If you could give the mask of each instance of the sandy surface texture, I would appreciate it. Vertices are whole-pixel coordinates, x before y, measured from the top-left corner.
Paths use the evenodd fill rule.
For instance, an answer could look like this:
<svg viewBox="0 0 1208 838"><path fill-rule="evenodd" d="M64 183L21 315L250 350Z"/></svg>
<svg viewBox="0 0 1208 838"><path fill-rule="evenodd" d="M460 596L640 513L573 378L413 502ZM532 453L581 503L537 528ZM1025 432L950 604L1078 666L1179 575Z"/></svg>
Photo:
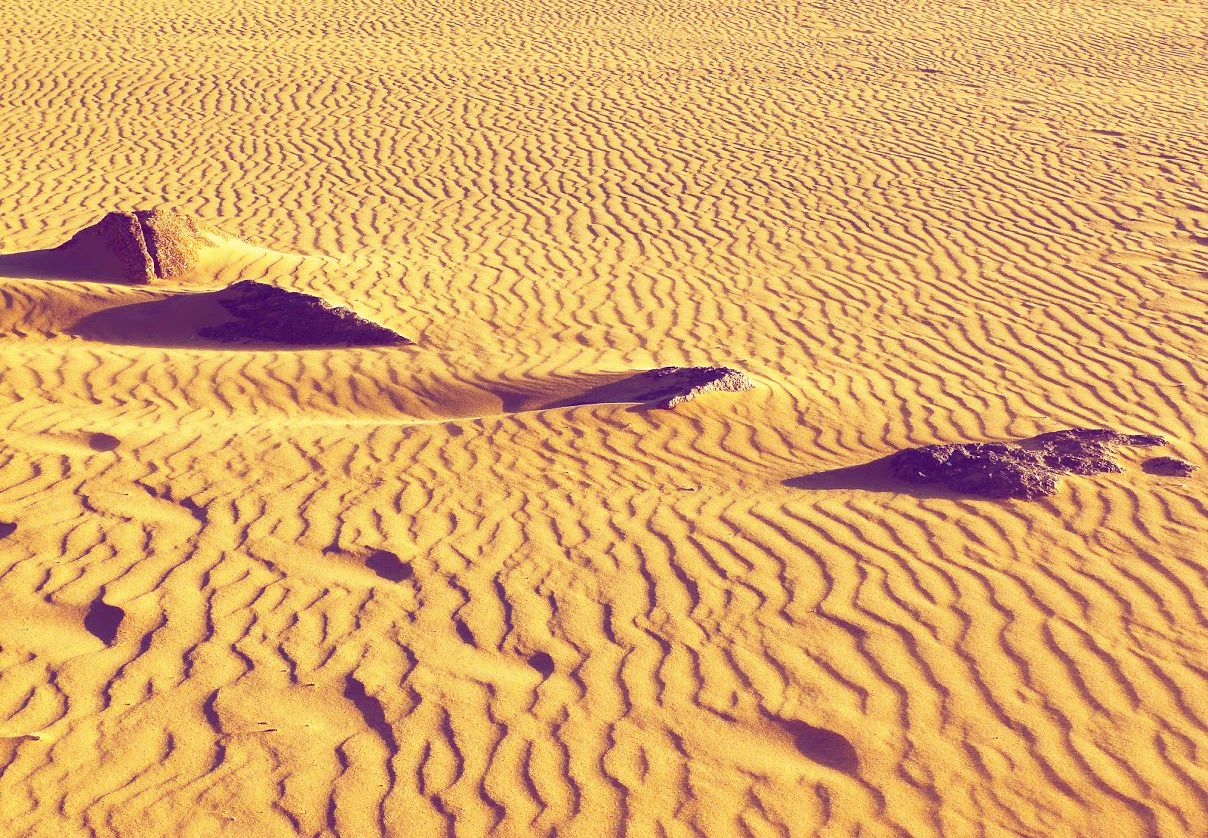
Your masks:
<svg viewBox="0 0 1208 838"><path fill-rule="evenodd" d="M275 0L0 0L0 833L7 838L208 838L482 836L989 838L1181 838L1208 835L1208 335L1208 0L835 0L750 2ZM1016 442L1075 427L1165 438L1157 447L1085 448L1026 499L968 494L1057 450L960 447L959 479L902 480L884 465L905 448ZM703 390L669 408L652 369L724 366L741 386Z"/></svg>

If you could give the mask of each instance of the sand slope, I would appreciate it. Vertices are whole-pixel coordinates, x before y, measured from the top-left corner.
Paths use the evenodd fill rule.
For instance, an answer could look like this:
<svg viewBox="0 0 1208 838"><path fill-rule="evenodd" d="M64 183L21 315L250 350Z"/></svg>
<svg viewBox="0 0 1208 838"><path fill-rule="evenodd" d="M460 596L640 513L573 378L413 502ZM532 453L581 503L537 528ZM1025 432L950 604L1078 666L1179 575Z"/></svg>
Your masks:
<svg viewBox="0 0 1208 838"><path fill-rule="evenodd" d="M113 209L171 205L256 245L187 282L150 289L6 273L0 352L0 606L0 821L11 836L993 836L1199 836L1208 822L1208 579L1205 470L1183 480L1140 471L1071 478L1048 500L991 501L815 476L925 443L1019 439L1075 425L1166 435L1171 453L1204 467L1208 217L1202 0L590 4L548 0L450 5L326 0L85 1L41 7L0 0L6 61L0 73L0 253L44 252ZM72 332L97 312L250 279L324 296L417 341L414 347L301 350L215 348ZM614 402L548 408L630 372L683 364L738 366L759 384L754 391L706 394L669 412Z"/></svg>

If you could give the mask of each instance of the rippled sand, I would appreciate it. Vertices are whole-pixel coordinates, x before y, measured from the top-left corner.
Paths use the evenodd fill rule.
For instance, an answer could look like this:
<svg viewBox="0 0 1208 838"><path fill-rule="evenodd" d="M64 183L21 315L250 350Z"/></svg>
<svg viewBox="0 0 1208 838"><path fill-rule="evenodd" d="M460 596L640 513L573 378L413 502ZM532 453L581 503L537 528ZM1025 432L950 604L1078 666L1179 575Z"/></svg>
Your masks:
<svg viewBox="0 0 1208 838"><path fill-rule="evenodd" d="M0 831L6 836L795 836L1183 838L1208 831L1208 497L1203 468L1187 479L1145 473L1134 451L1118 475L1070 476L1049 499L992 501L840 471L918 444L1012 440L1081 425L1168 437L1167 453L1203 467L1208 435L1208 139L1204 0L1043 0L592 3L553 0L444 4L350 0L87 0L47 5L0 0L0 390ZM384 348L219 347L200 341L179 296L247 279L316 295L416 341ZM90 282L88 258L64 264L45 254L110 211L168 206L233 235L188 275L141 285ZM705 393L670 410L592 398L626 376L666 365L730 365L751 375L754 391Z"/></svg>

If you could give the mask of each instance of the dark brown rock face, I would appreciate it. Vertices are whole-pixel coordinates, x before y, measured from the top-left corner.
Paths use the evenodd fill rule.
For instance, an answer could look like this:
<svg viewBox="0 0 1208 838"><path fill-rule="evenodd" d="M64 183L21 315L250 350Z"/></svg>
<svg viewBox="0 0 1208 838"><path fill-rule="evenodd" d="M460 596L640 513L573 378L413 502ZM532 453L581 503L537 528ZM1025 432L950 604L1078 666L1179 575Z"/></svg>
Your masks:
<svg viewBox="0 0 1208 838"><path fill-rule="evenodd" d="M989 498L1034 499L1054 494L1064 474L1090 475L1120 472L1123 468L1112 458L1119 446L1160 446L1166 442L1161 436L1124 434L1105 429L1081 428L1047 433L1016 443L976 443L929 445L900 451L889 458L890 471L897 479L920 483L938 483L958 492Z"/></svg>
<svg viewBox="0 0 1208 838"><path fill-rule="evenodd" d="M664 367L638 374L625 382L638 390L635 401L656 403L658 407L671 408L704 392L717 391L743 391L753 389L754 385L744 372L724 367Z"/></svg>
<svg viewBox="0 0 1208 838"><path fill-rule="evenodd" d="M298 346L390 346L410 344L410 340L345 308L333 306L313 295L291 291L248 280L233 284L214 298L235 317L233 321L203 328L199 332L200 337L227 343L274 343Z"/></svg>

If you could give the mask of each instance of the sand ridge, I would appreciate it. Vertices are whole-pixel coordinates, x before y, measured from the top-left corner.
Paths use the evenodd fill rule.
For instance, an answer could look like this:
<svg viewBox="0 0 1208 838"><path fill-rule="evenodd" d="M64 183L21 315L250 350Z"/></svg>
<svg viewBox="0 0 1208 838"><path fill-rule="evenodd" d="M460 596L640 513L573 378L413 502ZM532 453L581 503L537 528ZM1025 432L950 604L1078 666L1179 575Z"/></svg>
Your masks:
<svg viewBox="0 0 1208 838"><path fill-rule="evenodd" d="M845 836L1187 836L1208 820L1204 443L1208 211L1204 197L1204 3L1119 0L937 2L364 4L360 0L0 3L7 62L0 74L0 207L0 425L0 821L15 836L806 835ZM918 445L1014 441L1077 426L1165 436L1169 454L1202 468L1183 479L1126 467L1026 503L813 479ZM180 345L138 323L82 334L74 325L96 314L248 281L324 298L417 342L414 346L303 349ZM171 206L243 239L192 276L134 287L19 270L12 255L50 251L115 208ZM758 386L742 393L709 393L667 411L579 397L646 369L712 365L738 367Z"/></svg>

